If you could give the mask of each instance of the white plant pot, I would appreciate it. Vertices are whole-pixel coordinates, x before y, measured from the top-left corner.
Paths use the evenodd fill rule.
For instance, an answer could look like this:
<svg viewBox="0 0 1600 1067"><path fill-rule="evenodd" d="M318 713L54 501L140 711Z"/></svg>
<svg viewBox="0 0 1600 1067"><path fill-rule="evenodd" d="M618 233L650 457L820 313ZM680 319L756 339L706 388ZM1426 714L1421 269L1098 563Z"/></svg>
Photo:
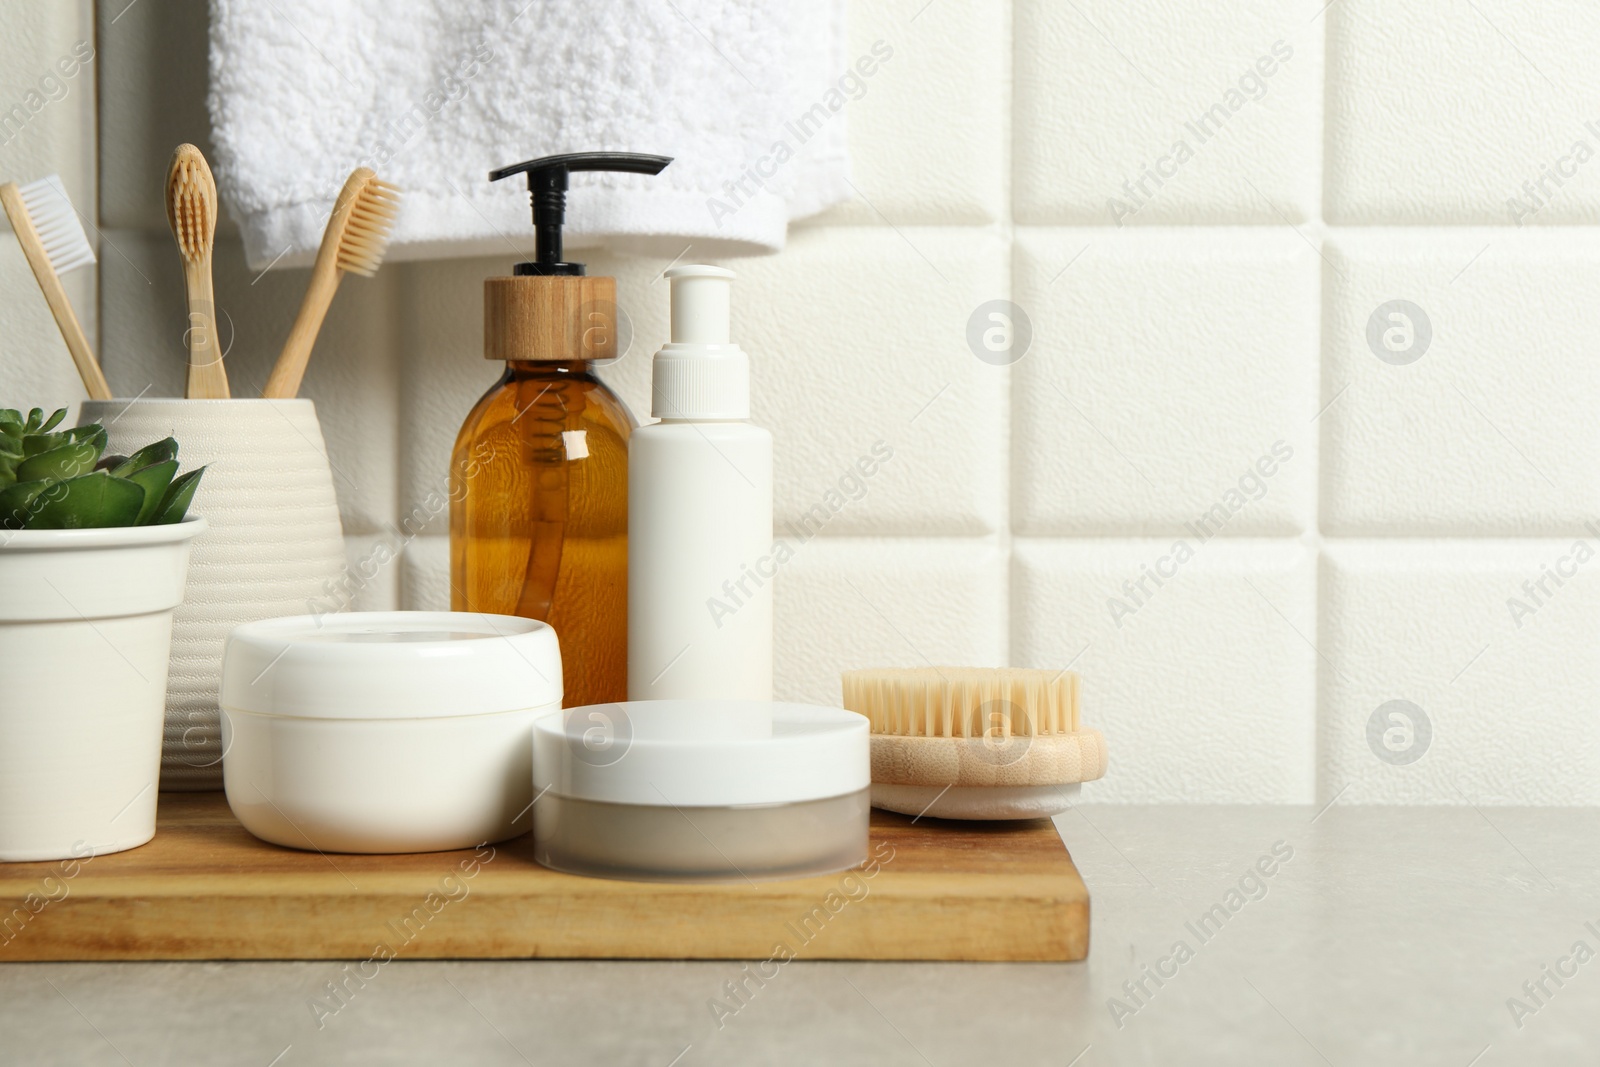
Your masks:
<svg viewBox="0 0 1600 1067"><path fill-rule="evenodd" d="M173 792L222 789L222 751L218 698L224 643L234 627L248 621L331 610L347 563L327 450L312 401L305 399L138 399L83 402L79 422L101 422L109 434L108 452L125 454L168 435L177 439L182 470L207 465L193 508L206 517L210 528L194 542L187 598L174 614L160 788Z"/></svg>
<svg viewBox="0 0 1600 1067"><path fill-rule="evenodd" d="M94 530L0 531L0 752L0 862L85 858L139 846L154 835L168 661L174 608L183 600L191 538L207 529L203 519L191 518L179 524Z"/></svg>

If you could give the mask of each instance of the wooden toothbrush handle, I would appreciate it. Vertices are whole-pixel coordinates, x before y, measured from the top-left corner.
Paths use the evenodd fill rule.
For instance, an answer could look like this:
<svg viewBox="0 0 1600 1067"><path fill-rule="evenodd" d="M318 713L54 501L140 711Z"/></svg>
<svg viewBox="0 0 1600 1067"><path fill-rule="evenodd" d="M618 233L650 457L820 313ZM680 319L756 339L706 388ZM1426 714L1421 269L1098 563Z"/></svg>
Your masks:
<svg viewBox="0 0 1600 1067"><path fill-rule="evenodd" d="M193 399L228 399L231 395L217 333L211 262L208 256L196 262L185 261L188 324L185 337L188 351L186 397Z"/></svg>
<svg viewBox="0 0 1600 1067"><path fill-rule="evenodd" d="M16 233L19 242L58 326L89 397L98 400L112 399L113 394L78 321L59 277L50 264L41 240L22 201L19 189L13 182L0 185L0 199Z"/></svg>
<svg viewBox="0 0 1600 1067"><path fill-rule="evenodd" d="M297 395L319 331L339 284L341 274L331 256L319 256L300 308L287 339L262 394L266 398L292 398Z"/></svg>

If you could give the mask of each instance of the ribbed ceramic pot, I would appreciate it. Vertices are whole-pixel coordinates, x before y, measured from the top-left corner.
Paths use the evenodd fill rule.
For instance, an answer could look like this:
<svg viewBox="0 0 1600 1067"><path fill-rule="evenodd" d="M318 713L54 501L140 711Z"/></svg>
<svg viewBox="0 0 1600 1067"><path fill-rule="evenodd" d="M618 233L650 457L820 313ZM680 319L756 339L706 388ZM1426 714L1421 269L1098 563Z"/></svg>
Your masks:
<svg viewBox="0 0 1600 1067"><path fill-rule="evenodd" d="M154 835L172 611L183 598L191 541L206 528L204 520L193 516L179 524L117 528L0 532L0 848L0 861L79 860L144 844Z"/></svg>
<svg viewBox="0 0 1600 1067"><path fill-rule="evenodd" d="M327 450L312 401L304 399L140 399L83 402L79 422L103 424L109 436L108 452L125 454L168 435L177 439L182 470L207 466L192 511L205 516L210 528L193 541L187 597L174 613L160 786L165 791L189 791L222 789L222 753L218 703L223 647L231 630L242 622L328 610L347 563Z"/></svg>

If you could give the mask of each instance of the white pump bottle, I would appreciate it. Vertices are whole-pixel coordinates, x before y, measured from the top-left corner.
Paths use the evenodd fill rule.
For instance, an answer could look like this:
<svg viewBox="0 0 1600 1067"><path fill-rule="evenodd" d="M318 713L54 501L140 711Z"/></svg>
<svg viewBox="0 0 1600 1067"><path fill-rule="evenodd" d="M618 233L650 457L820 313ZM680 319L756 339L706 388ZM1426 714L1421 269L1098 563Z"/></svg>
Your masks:
<svg viewBox="0 0 1600 1067"><path fill-rule="evenodd" d="M629 444L628 699L746 699L766 701L772 698L773 541L772 536L772 436L749 422L749 368L747 355L729 339L731 270L697 265L670 268L671 340L653 358L652 414L661 421L635 429Z"/></svg>

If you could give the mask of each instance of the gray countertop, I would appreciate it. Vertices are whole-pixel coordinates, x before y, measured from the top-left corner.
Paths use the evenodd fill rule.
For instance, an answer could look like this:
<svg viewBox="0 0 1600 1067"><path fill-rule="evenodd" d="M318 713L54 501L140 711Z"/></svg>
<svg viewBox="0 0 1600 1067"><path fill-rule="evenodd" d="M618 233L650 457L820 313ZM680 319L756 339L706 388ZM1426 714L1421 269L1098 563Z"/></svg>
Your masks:
<svg viewBox="0 0 1600 1067"><path fill-rule="evenodd" d="M1202 1063L1475 1065L1600 1063L1600 866L1600 809L1362 808L1087 806L1056 819L1094 899L1090 959L1080 964L791 963L740 1006L722 988L741 971L730 962L404 962L389 963L331 1013L310 1006L342 972L339 963L11 964L0 967L0 1062L7 1064L279 1064L533 1063L676 1064L740 1063L1093 1065ZM708 1005L715 997L739 1009L716 1022Z"/></svg>

